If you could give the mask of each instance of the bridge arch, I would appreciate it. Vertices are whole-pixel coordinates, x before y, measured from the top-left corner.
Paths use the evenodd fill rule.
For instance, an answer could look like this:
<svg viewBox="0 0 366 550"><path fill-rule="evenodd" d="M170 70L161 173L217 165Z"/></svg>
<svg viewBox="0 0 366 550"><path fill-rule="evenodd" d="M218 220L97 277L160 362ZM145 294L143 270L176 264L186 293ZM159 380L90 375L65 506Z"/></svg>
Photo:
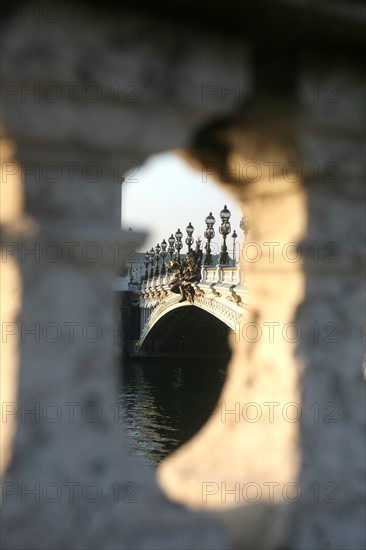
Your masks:
<svg viewBox="0 0 366 550"><path fill-rule="evenodd" d="M144 338L140 343L140 352L157 353L161 355L181 355L225 357L230 358L230 349L228 345L228 335L231 327L217 316L196 305L185 302L171 305L155 316L152 323L145 327Z"/></svg>

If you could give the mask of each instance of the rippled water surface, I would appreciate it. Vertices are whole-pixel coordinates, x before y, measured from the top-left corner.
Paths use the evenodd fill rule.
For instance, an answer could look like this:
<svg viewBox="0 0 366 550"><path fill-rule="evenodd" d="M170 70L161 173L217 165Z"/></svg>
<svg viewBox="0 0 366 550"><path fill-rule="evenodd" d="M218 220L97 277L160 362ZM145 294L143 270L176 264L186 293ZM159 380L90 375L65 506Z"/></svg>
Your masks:
<svg viewBox="0 0 366 550"><path fill-rule="evenodd" d="M125 402L125 426L130 439L131 452L152 468L156 467L165 457L187 440L202 426L215 406L225 378L227 359L185 359L181 358L159 359L155 358L141 360L129 359L124 370L124 383L122 389L122 398Z"/></svg>

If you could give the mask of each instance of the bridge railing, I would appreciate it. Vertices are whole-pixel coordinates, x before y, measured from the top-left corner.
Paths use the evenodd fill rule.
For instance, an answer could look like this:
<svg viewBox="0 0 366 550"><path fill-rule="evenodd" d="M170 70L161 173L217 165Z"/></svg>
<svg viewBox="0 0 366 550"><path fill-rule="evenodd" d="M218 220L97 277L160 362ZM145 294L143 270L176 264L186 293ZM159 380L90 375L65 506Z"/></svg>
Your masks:
<svg viewBox="0 0 366 550"><path fill-rule="evenodd" d="M150 278L146 281L142 281L141 285L141 289L143 290L147 290L158 287L169 286L170 283L174 275L170 274L165 274L167 275L161 275L157 277Z"/></svg>
<svg viewBox="0 0 366 550"><path fill-rule="evenodd" d="M200 283L207 284L225 284L242 286L244 282L244 278L242 270L238 267L219 266L203 266L201 269L201 278ZM147 290L159 287L168 287L175 276L174 274L165 274L146 280L141 283L141 290Z"/></svg>
<svg viewBox="0 0 366 550"><path fill-rule="evenodd" d="M201 282L204 283L217 283L218 281L218 271L216 265L215 267L207 266L203 266L201 270Z"/></svg>
<svg viewBox="0 0 366 550"><path fill-rule="evenodd" d="M238 268L234 267L223 267L219 266L218 268L219 272L219 282L222 283L234 284L236 285L240 284L240 271Z"/></svg>
<svg viewBox="0 0 366 550"><path fill-rule="evenodd" d="M238 267L234 267L220 266L213 267L203 266L201 271L202 275L201 281L205 283L231 284L240 285L242 282L241 271Z"/></svg>

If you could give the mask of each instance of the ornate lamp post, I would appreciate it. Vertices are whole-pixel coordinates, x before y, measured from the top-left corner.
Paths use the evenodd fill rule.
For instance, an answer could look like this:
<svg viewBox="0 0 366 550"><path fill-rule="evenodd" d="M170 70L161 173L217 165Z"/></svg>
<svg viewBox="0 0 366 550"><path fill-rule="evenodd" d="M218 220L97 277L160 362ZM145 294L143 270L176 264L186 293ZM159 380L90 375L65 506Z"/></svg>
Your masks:
<svg viewBox="0 0 366 550"><path fill-rule="evenodd" d="M169 237L168 241L169 243L168 252L170 255L170 259L172 262L174 252L175 250L175 239L173 235L173 234Z"/></svg>
<svg viewBox="0 0 366 550"><path fill-rule="evenodd" d="M161 275L165 275L166 273L165 257L167 256L167 244L165 240L166 239L164 239L161 244L161 250L160 255L162 259L161 274Z"/></svg>
<svg viewBox="0 0 366 550"><path fill-rule="evenodd" d="M249 221L246 215L244 215L241 219L240 223L240 227L244 233L244 242L246 242L248 231L249 233Z"/></svg>
<svg viewBox="0 0 366 550"><path fill-rule="evenodd" d="M207 226L207 228L204 232L204 236L207 241L205 246L205 250L206 252L203 260L203 264L206 265L212 265L212 258L210 244L211 240L213 239L215 235L215 231L213 227L216 221L211 211L208 216L205 218L205 222Z"/></svg>
<svg viewBox="0 0 366 550"><path fill-rule="evenodd" d="M233 239L233 267L237 266L236 265L236 247L235 249L236 244L237 234L235 230L234 230L231 236Z"/></svg>
<svg viewBox="0 0 366 550"><path fill-rule="evenodd" d="M159 244L160 243L158 243L155 248L155 256L156 266L154 276L157 277L158 277L160 273L159 266L160 254L161 248Z"/></svg>
<svg viewBox="0 0 366 550"><path fill-rule="evenodd" d="M180 250L181 250L183 246L182 239L183 235L179 228L175 234L176 244L175 242L175 247L177 251L177 257L178 263L180 260Z"/></svg>
<svg viewBox="0 0 366 550"><path fill-rule="evenodd" d="M194 231L194 227L192 225L190 221L189 224L186 228L187 237L185 240L186 245L187 243L188 249L188 254L191 250L192 245L194 241L194 240L192 236Z"/></svg>
<svg viewBox="0 0 366 550"><path fill-rule="evenodd" d="M150 258L148 250L145 254L145 258L144 262L145 270L144 280L147 280L149 277L148 267L150 262Z"/></svg>
<svg viewBox="0 0 366 550"><path fill-rule="evenodd" d="M155 252L153 248L151 248L149 253L150 269L149 277L151 280L154 276L154 268Z"/></svg>
<svg viewBox="0 0 366 550"><path fill-rule="evenodd" d="M231 214L226 205L225 205L223 209L220 213L220 217L222 222L220 226L219 231L223 236L223 242L220 253L218 261L219 264L226 265L229 263L229 259L227 249L226 242L226 238L229 233L231 229L231 225L229 221Z"/></svg>

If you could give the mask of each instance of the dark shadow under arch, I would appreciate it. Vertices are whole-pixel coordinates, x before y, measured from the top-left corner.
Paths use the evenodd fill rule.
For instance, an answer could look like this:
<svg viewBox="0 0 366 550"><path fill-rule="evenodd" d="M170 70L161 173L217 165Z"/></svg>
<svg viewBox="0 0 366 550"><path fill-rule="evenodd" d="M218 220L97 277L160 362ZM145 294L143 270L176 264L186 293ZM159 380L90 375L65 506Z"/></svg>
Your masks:
<svg viewBox="0 0 366 550"><path fill-rule="evenodd" d="M224 323L209 313L197 307L191 306L187 306L178 308L168 313L161 318L151 330L145 339L140 349L140 354L176 356L213 357L220 357L229 359L231 354L228 342L229 327Z"/></svg>

